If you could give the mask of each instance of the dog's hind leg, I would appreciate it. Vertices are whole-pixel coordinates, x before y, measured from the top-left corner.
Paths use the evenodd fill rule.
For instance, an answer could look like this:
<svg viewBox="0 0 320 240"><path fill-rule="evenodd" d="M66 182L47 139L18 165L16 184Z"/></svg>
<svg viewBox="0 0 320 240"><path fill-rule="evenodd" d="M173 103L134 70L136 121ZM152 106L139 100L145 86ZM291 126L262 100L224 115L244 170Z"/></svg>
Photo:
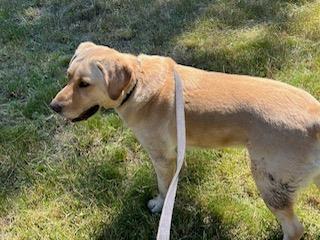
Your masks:
<svg viewBox="0 0 320 240"><path fill-rule="evenodd" d="M284 171L280 171L284 169L279 169L274 165L280 159L271 159L270 156L266 159L263 157L257 155L253 156L250 153L251 157L251 167L254 179L255 179L256 185L264 201L268 207L273 213L281 224L282 230L284 235L283 240L299 240L303 234L304 229L298 220L294 212L293 207L294 202L295 198L295 194L299 187L298 182L294 180L294 176L283 176Z"/></svg>
<svg viewBox="0 0 320 240"><path fill-rule="evenodd" d="M302 236L304 231L304 228L297 218L297 217L294 212L292 204L287 207L281 209L277 209L270 206L268 206L269 208L277 218L280 223L282 227L282 230L284 234L283 240L297 240L301 239Z"/></svg>

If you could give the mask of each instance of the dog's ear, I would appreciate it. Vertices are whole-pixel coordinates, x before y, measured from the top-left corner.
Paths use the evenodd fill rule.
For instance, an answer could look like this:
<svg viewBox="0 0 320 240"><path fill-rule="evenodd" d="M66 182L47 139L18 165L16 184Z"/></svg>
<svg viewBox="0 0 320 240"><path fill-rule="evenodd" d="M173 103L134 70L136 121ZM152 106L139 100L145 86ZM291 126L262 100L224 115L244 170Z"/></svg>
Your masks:
<svg viewBox="0 0 320 240"><path fill-rule="evenodd" d="M132 76L132 71L129 66L117 64L107 65L100 62L99 63L98 61L97 66L100 70L102 73L107 84L107 89L109 96L112 100L116 100L120 97L123 90L127 87L131 80Z"/></svg>
<svg viewBox="0 0 320 240"><path fill-rule="evenodd" d="M97 45L92 42L88 41L84 42L83 42L79 44L76 50L76 52L79 52L92 47L96 46Z"/></svg>
<svg viewBox="0 0 320 240"><path fill-rule="evenodd" d="M70 61L69 66L79 54L82 51L92 47L96 46L95 44L89 41L85 42L83 42L79 44L73 56Z"/></svg>

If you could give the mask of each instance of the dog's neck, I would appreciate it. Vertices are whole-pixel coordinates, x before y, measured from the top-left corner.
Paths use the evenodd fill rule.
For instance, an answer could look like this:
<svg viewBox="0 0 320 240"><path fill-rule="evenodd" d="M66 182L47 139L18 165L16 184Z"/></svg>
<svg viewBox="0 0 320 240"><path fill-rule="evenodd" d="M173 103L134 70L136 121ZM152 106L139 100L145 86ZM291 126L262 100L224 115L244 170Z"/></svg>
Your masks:
<svg viewBox="0 0 320 240"><path fill-rule="evenodd" d="M141 63L139 59L137 57L137 62L135 65L135 69L134 76L131 81L128 87L123 91L121 99L119 104L115 109L122 119L126 122L128 121L128 116L126 115L131 115L130 113L131 107L129 106L136 105L137 103L137 92L139 92L140 84L141 84L142 72Z"/></svg>
<svg viewBox="0 0 320 240"><path fill-rule="evenodd" d="M121 99L119 104L115 109L119 111L119 110L124 109L128 102L130 102L134 97L136 89L138 84L139 78L141 78L142 71L141 64L141 63L138 57L136 57L136 62L133 69L135 70L133 74L132 80L130 81L129 85L122 93Z"/></svg>
<svg viewBox="0 0 320 240"><path fill-rule="evenodd" d="M159 83L153 83L157 80L150 77L150 71L148 70L144 73L144 65L145 65L144 61L143 56L137 56L137 62L135 66L134 78L132 80L130 84L124 92L120 101L119 105L115 109L124 122L130 127L134 127L134 123L140 122L136 119L141 117L141 112L148 104L151 100L157 93L160 89L159 88Z"/></svg>
<svg viewBox="0 0 320 240"><path fill-rule="evenodd" d="M137 84L137 80L135 79L133 84L131 84L131 85L128 89L126 93L127 94L123 94L123 97L118 108L122 107L130 98L133 94L136 88Z"/></svg>

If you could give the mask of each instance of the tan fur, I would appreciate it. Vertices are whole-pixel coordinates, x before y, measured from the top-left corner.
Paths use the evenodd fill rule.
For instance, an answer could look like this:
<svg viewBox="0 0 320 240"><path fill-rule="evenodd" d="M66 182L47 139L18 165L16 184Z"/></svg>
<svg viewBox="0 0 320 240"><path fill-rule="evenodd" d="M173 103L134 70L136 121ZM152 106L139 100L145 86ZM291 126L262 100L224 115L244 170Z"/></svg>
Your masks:
<svg viewBox="0 0 320 240"><path fill-rule="evenodd" d="M280 222L284 233L284 235L283 239L286 240L297 240L301 239L302 236L304 231L304 227L299 222L295 214L292 205L288 207L280 210L271 208L270 209L275 215Z"/></svg>
<svg viewBox="0 0 320 240"><path fill-rule="evenodd" d="M292 209L297 190L320 174L320 146L319 142L320 128L320 103L305 91L274 80L245 76L203 71L198 69L177 64L170 58L155 56L123 54L107 47L95 45L91 43L83 43L78 48L68 70L70 78L68 85L58 93L54 100L64 106L61 114L70 119L75 118L85 110L96 104L106 108L114 108L127 125L132 129L140 142L149 153L157 174L160 195L148 203L151 212L161 211L164 198L175 169L175 152L176 140L174 86L173 71L177 71L184 84L187 142L188 146L211 148L221 146L242 145L247 147L251 159L253 176L264 200L281 223L285 239L292 240L300 239L303 229ZM78 86L80 80L86 80L92 85L81 90ZM134 91L127 101L121 105L122 101L135 85Z"/></svg>

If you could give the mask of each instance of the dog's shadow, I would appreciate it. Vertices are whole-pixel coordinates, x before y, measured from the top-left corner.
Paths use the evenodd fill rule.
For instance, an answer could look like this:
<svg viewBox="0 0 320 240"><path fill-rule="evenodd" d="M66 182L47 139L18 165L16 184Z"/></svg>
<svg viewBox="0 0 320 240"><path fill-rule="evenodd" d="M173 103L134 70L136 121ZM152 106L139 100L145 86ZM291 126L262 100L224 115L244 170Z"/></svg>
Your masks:
<svg viewBox="0 0 320 240"><path fill-rule="evenodd" d="M109 159L104 165L94 166L88 169L79 180L79 186L76 192L81 192L81 201L94 201L101 210L106 209L113 209L109 212L105 213L105 219L101 220L101 225L97 227L91 238L98 240L103 240L116 239L123 240L128 239L132 240L137 239L155 239L157 234L159 220L161 214L151 214L147 207L147 203L157 192L156 179L151 164L146 161L132 175L125 171L127 162L114 159ZM192 159L189 154L189 163L186 169L182 172L177 194L173 217L171 232L171 239L188 239L192 240L205 239L227 240L231 239L235 239L233 231L230 225L219 211L212 211L201 205L197 196L195 189L202 184L203 180L207 177L212 168L205 167L205 164L199 164L200 160ZM280 228L274 231L270 229L270 234L264 239L280 239L281 233ZM223 156L223 152L218 151L216 159L207 161L219 161ZM219 205L219 200L210 200L210 204Z"/></svg>
<svg viewBox="0 0 320 240"><path fill-rule="evenodd" d="M155 177L150 170L147 174L146 172L137 173L132 182L131 186L127 187L128 191L124 195L120 201L122 203L114 217L110 222L101 227L101 232L94 238L98 240L119 239L128 239L132 240L137 239L155 239L157 234L157 230L160 217L160 214L151 214L146 206L148 201L156 192ZM224 227L222 217L218 215L207 213L202 208L185 190L183 186L185 184L189 185L198 184L205 173L200 173L190 168L184 173L180 183L174 211L171 233L171 239L233 239L228 235L228 230Z"/></svg>

